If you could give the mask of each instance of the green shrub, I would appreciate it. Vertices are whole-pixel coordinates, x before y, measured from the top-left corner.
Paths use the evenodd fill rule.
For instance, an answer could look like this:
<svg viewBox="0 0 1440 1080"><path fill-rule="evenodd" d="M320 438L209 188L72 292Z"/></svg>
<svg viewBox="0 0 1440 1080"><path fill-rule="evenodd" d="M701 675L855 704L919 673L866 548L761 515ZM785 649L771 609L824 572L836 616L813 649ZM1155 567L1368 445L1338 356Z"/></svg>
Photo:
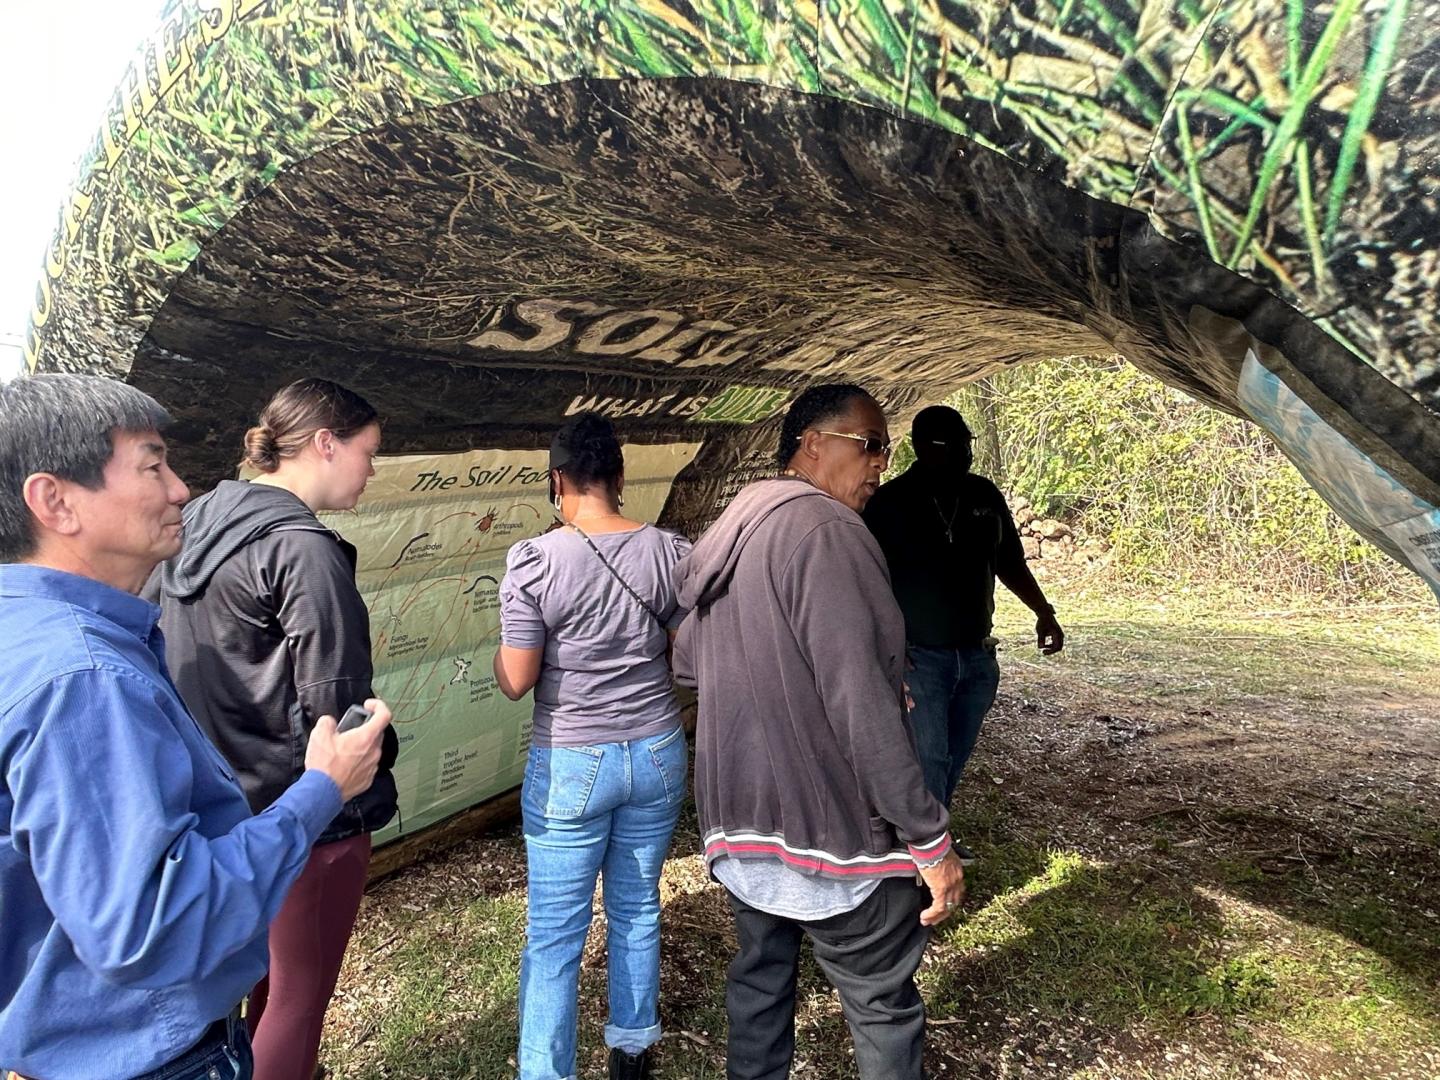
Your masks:
<svg viewBox="0 0 1440 1080"><path fill-rule="evenodd" d="M1240 955L1229 959L1201 975L1196 979L1187 996L1191 1011L1231 1015L1255 1011L1269 1004L1274 995L1276 981L1263 955Z"/></svg>
<svg viewBox="0 0 1440 1080"><path fill-rule="evenodd" d="M1224 579L1236 585L1267 591L1304 591L1358 598L1411 586L1410 577L1331 512L1259 426L1201 404L1114 357L1069 357L1013 369L964 388L949 399L976 431L976 467L1013 495L1027 497L1039 513L1067 520L1087 535L1102 537L1113 546L1116 571L1141 583ZM907 444L896 453L897 468L913 459Z"/></svg>

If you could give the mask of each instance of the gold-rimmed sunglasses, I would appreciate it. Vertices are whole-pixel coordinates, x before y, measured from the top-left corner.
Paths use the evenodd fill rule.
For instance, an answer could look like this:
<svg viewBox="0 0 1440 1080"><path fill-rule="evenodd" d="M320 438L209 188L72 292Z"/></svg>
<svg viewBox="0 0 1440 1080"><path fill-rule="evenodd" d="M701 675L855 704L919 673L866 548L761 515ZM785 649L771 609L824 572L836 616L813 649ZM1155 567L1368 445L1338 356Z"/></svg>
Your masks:
<svg viewBox="0 0 1440 1080"><path fill-rule="evenodd" d="M857 434L815 429L818 434L845 438L863 443L866 455L877 456L883 455L888 461L894 451L892 442L873 436L868 436Z"/></svg>

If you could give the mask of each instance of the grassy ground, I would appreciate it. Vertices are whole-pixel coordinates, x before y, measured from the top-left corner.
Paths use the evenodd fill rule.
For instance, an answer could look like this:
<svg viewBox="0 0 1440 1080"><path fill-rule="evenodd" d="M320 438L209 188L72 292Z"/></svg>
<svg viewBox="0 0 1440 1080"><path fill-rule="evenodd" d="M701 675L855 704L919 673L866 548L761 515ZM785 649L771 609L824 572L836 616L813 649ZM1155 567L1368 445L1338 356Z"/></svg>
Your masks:
<svg viewBox="0 0 1440 1080"><path fill-rule="evenodd" d="M1440 791L1440 628L1432 604L1307 611L1304 604L1187 594L1160 600L1116 597L1102 581L1050 587L1071 638L1063 656L1044 660L1033 651L1021 610L1006 605L998 615L1006 682L955 804L955 832L980 853L964 914L937 936L919 976L930 1009L930 1068L937 1077L1432 1077L1440 1074ZM516 973L524 926L524 848L513 828L396 875L370 891L331 1016L324 1058L338 1076L487 1077L510 1075L516 1024ZM723 971L733 943L724 905L698 862L693 814L685 816L666 872L661 1076L679 1078L723 1077ZM796 1076L825 1079L855 1075L836 999L808 962L802 973ZM581 1076L603 1076L604 918L597 915L582 976Z"/></svg>

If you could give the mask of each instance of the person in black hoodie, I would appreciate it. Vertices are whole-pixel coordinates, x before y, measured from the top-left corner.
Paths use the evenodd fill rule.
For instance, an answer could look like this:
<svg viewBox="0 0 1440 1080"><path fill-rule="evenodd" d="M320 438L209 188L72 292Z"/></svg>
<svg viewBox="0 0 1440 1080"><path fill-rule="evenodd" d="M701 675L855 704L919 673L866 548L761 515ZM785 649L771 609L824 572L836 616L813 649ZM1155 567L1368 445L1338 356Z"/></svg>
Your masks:
<svg viewBox="0 0 1440 1080"><path fill-rule="evenodd" d="M144 595L161 606L170 670L183 699L207 735L233 767L253 810L259 814L301 776L309 734L320 715L335 715L373 696L368 614L355 584L355 548L317 519L316 511L352 509L366 486L382 436L376 412L362 397L330 381L306 378L281 389L246 435L243 463L261 474L252 482L226 481L184 507L182 554L157 568ZM361 900L370 854L370 833L390 821L397 808L392 768L399 746L393 731L386 731L380 768L370 789L348 802L325 831L270 929L270 973L251 995L248 1017L254 1043L256 1080L312 1080L324 1017Z"/></svg>

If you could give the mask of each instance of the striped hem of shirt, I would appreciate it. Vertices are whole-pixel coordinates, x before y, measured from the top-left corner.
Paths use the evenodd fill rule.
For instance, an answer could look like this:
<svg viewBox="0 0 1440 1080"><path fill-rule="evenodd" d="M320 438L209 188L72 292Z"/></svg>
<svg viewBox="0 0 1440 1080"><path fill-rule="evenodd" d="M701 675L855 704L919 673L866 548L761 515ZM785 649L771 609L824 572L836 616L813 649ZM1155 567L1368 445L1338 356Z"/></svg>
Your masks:
<svg viewBox="0 0 1440 1080"><path fill-rule="evenodd" d="M887 876L935 865L950 852L951 838L947 832L924 844L912 845L879 855L866 854L844 857L820 849L800 848L787 844L783 835L715 830L706 835L704 852L707 863L721 857L771 857L802 871L840 877Z"/></svg>

